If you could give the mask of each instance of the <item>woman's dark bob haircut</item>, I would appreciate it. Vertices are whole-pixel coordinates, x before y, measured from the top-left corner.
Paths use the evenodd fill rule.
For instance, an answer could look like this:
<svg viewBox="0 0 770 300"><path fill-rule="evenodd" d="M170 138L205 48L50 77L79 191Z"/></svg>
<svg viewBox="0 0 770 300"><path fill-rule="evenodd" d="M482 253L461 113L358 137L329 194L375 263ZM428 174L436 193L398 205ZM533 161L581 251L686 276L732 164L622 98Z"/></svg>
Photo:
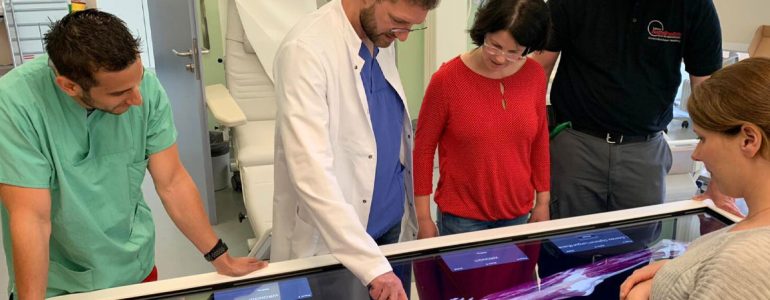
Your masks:
<svg viewBox="0 0 770 300"><path fill-rule="evenodd" d="M550 13L544 0L486 0L482 5L477 12L473 26L469 31L473 43L478 46L483 46L486 34L505 30L511 34L518 44L527 48L524 55L536 51L543 50L547 41L550 23Z"/></svg>

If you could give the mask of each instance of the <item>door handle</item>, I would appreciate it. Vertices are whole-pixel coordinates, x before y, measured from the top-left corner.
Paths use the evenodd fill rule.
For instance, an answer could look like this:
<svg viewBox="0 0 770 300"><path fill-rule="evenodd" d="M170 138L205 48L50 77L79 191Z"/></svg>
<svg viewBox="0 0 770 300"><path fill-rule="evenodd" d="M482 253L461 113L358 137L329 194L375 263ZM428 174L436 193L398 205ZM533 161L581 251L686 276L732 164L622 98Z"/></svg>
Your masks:
<svg viewBox="0 0 770 300"><path fill-rule="evenodd" d="M190 57L192 56L192 52L191 50L186 52L180 52L174 49L172 49L172 53L177 56L184 57ZM202 49L201 52L201 54L209 54L211 50L207 49Z"/></svg>
<svg viewBox="0 0 770 300"><path fill-rule="evenodd" d="M188 57L192 56L192 52L191 51L183 52L178 52L177 50L173 49L172 48L172 53L177 56L184 57Z"/></svg>

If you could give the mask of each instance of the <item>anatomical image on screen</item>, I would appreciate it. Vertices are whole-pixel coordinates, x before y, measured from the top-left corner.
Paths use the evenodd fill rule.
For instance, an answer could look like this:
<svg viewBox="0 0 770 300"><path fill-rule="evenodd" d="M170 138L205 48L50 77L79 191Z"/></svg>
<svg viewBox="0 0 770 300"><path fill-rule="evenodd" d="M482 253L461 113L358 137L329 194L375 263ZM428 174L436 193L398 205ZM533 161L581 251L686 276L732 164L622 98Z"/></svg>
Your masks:
<svg viewBox="0 0 770 300"><path fill-rule="evenodd" d="M419 299L570 299L617 299L620 285L633 271L644 266L657 259L674 258L682 254L690 242L703 235L728 225L702 213L698 215L691 215L644 222L637 224L596 229L516 242L456 251L414 260L413 267Z"/></svg>

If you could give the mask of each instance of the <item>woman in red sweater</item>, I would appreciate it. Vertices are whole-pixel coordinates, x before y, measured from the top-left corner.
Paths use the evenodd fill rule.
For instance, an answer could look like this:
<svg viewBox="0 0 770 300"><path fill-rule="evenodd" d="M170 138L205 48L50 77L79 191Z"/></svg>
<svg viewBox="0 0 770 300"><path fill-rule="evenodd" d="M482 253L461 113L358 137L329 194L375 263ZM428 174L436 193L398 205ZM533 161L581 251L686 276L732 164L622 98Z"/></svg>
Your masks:
<svg viewBox="0 0 770 300"><path fill-rule="evenodd" d="M530 52L543 49L546 41L549 22L549 13L543 0L487 0L477 13L475 22L470 31L471 38L478 47L447 62L434 74L426 92L417 123L414 152L414 180L419 229L418 238L434 237L439 232L443 235L549 220L550 167L545 99L547 82L542 67L536 62L525 57ZM438 146L440 177L434 198L440 210L437 228L430 215L429 203L432 186L434 153Z"/></svg>

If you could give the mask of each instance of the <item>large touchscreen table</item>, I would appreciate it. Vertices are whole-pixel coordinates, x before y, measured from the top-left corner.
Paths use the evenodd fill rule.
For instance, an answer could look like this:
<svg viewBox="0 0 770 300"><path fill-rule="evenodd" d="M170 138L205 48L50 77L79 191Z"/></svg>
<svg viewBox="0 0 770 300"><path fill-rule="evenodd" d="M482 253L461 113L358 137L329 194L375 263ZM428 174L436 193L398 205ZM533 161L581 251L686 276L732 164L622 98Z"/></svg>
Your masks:
<svg viewBox="0 0 770 300"><path fill-rule="evenodd" d="M661 214L649 209L615 213L580 219L572 226L563 226L567 220L544 223L535 229L521 235L515 230L500 230L407 243L386 248L390 261L412 299L565 299L575 297L583 299L617 299L619 285L632 271L658 259L676 257L684 252L691 241L703 235L733 223L730 219L705 206L697 204L687 205L679 204L676 210L662 205ZM280 274L244 279L234 279L229 282L197 286L193 288L141 296L141 298L228 299L368 299L367 290L351 273L337 263Z"/></svg>

